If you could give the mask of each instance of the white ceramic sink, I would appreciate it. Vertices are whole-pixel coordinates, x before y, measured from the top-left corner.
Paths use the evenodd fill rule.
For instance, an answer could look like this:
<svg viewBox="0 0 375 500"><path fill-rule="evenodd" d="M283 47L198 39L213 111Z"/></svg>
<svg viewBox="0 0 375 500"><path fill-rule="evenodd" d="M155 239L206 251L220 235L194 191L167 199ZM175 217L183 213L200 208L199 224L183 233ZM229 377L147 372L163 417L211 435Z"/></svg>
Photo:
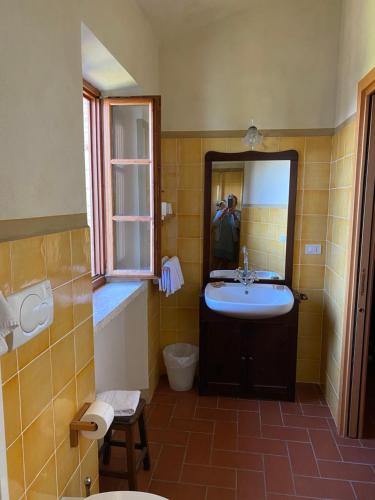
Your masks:
<svg viewBox="0 0 375 500"><path fill-rule="evenodd" d="M222 286L217 288L210 283L208 283L205 289L205 300L208 307L216 312L227 316L239 318L260 319L275 317L288 313L293 307L294 301L294 297L291 291L288 287L283 285L263 284L253 284L246 287L242 284L238 283L226 283Z"/></svg>
<svg viewBox="0 0 375 500"><path fill-rule="evenodd" d="M210 272L210 278L221 279L235 279L236 275L236 270L214 270ZM278 273L271 271L255 270L256 277L260 280L277 280L282 278Z"/></svg>
<svg viewBox="0 0 375 500"><path fill-rule="evenodd" d="M166 498L155 495L148 493L128 491L115 491L113 492L109 492L93 495L88 498L95 500L167 500Z"/></svg>

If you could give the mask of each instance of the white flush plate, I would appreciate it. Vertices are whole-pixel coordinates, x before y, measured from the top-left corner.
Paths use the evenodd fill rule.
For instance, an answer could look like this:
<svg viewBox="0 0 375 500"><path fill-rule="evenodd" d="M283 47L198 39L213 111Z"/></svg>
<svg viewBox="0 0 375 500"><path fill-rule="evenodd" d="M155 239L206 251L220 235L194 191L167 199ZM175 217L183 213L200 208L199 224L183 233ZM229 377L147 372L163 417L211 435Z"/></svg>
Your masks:
<svg viewBox="0 0 375 500"><path fill-rule="evenodd" d="M16 316L19 326L11 334L7 336L7 342L10 350L13 350L27 342L50 326L53 321L53 298L51 285L49 280L46 280L7 297L7 301L12 308Z"/></svg>

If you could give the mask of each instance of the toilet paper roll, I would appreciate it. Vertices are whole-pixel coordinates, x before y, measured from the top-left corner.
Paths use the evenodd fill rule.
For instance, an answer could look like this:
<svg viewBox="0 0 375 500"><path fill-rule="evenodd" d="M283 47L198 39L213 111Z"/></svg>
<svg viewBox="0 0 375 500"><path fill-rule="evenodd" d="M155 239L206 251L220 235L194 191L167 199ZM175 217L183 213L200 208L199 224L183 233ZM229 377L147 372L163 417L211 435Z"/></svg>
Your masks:
<svg viewBox="0 0 375 500"><path fill-rule="evenodd" d="M102 401L94 401L90 406L86 412L81 418L81 421L90 422L96 423L98 427L96 431L81 431L81 435L88 439L93 440L98 440L104 437L112 423L114 418L114 410L112 406Z"/></svg>

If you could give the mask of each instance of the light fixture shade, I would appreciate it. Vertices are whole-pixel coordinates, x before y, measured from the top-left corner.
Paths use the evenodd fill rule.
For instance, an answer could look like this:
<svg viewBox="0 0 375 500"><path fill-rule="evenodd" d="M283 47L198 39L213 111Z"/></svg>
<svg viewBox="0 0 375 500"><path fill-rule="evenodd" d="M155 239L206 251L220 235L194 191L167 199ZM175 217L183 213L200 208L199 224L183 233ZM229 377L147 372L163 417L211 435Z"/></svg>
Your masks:
<svg viewBox="0 0 375 500"><path fill-rule="evenodd" d="M263 136L262 134L255 125L251 125L248 129L246 134L243 139L243 143L253 147L256 145L261 144L263 141Z"/></svg>

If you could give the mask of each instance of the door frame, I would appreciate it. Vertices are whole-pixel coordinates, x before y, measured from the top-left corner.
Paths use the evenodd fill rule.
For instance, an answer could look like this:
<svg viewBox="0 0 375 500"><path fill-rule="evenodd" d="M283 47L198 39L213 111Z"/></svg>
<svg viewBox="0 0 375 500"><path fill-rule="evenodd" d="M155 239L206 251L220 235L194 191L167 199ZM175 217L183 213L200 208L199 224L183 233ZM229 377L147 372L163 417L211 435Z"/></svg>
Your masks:
<svg viewBox="0 0 375 500"><path fill-rule="evenodd" d="M354 337L356 315L357 287L359 282L360 270L359 261L361 253L361 241L362 209L364 194L363 184L366 171L366 160L368 129L368 124L371 96L375 91L375 67L358 83L357 104L357 121L355 142L356 146L356 166L354 176L353 211L352 224L349 237L348 274L348 283L345 303L344 318L344 338L342 350L341 375L338 415L338 430L340 434L355 438L359 437L358 432L361 409L364 403L364 391L360 389L360 383L352 384L353 374L358 382L363 369L364 355L359 356L357 351L357 356L353 355L354 344L364 344L365 340L364 329ZM350 245L350 241L355 243Z"/></svg>

